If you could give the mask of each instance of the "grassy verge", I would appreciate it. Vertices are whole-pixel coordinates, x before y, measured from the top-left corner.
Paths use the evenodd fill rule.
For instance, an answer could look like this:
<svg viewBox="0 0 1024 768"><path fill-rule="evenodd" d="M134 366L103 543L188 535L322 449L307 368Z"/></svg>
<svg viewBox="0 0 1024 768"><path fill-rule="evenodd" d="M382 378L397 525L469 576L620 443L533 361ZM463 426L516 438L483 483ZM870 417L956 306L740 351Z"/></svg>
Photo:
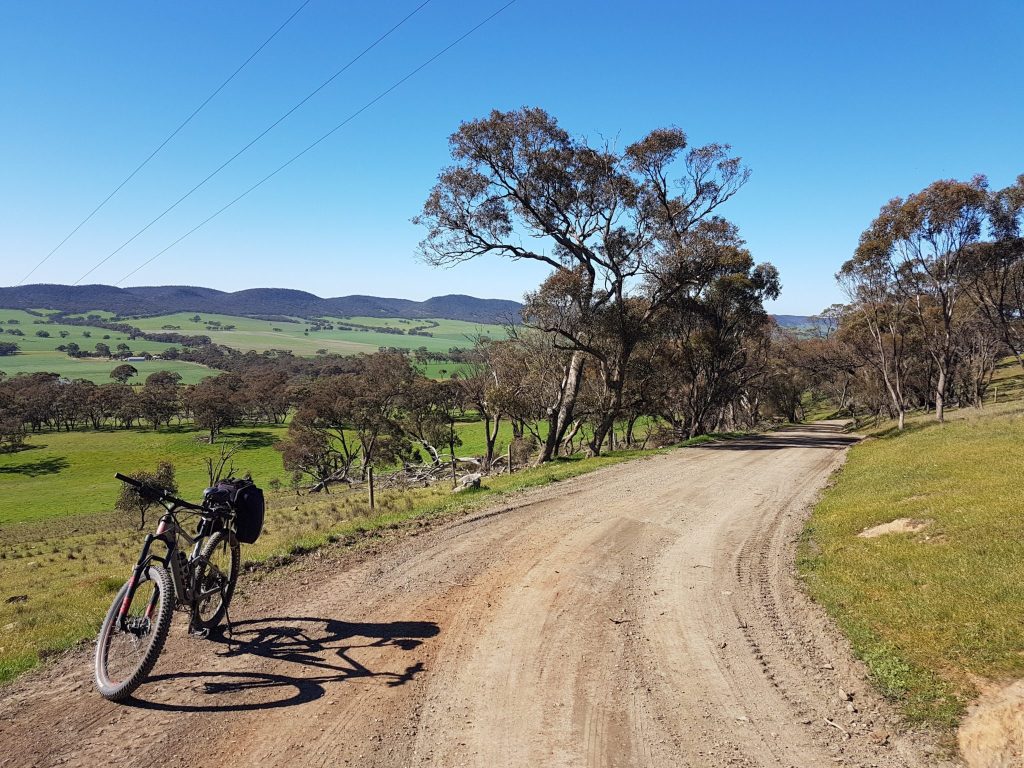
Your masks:
<svg viewBox="0 0 1024 768"><path fill-rule="evenodd" d="M1019 483L1024 475L1024 409L1020 402L1001 402L982 411L966 409L951 413L945 426L934 423L926 416L914 416L902 434L882 424L870 439L851 449L847 463L824 494L805 531L799 554L799 566L812 595L836 618L882 691L901 703L907 719L953 727L974 694L973 676L996 680L1024 676L1024 501ZM900 517L931 522L917 532L860 538L859 531Z"/></svg>
<svg viewBox="0 0 1024 768"><path fill-rule="evenodd" d="M41 520L0 528L0 682L11 680L46 657L93 636L113 595L124 581L136 556L143 536L130 521L110 512L53 520ZM410 491L390 491L379 494L377 508L371 513L361 491L300 497L285 492L269 495L266 531L257 545L242 548L245 563L273 565L332 543L351 544L385 529L399 528L418 520L464 514L503 494L566 479L643 455L640 451L621 451L591 459L576 457L506 475L486 478L482 489L454 494L444 485Z"/></svg>

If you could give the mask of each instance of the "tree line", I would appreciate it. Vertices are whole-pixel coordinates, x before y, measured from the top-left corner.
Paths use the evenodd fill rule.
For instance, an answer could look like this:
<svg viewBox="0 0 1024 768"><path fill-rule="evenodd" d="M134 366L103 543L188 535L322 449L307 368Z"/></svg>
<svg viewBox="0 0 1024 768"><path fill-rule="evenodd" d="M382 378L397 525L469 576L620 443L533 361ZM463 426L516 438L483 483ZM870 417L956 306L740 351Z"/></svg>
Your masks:
<svg viewBox="0 0 1024 768"><path fill-rule="evenodd" d="M160 370L148 376L143 386L135 388L125 383L126 373L120 370L131 366L118 366L119 381L100 385L86 379L67 380L54 373L39 372L0 378L0 444L9 448L20 446L28 434L46 431L69 431L87 429L148 427L155 428L188 422L210 432L211 443L225 427L241 424L280 423L285 420L291 403L287 378L283 373L270 371L253 376L244 381L238 375L226 374L206 379L194 385L182 385L180 373Z"/></svg>
<svg viewBox="0 0 1024 768"><path fill-rule="evenodd" d="M907 412L916 408L930 410L941 422L950 403L981 407L1000 359L1012 355L1024 370L1024 238L1020 237L1024 208L1024 174L1004 189L991 189L985 177L979 175L969 181L939 180L917 193L889 201L861 235L857 249L836 276L849 301L823 313L821 338L790 344L786 354L794 375L847 411L888 415L903 429Z"/></svg>

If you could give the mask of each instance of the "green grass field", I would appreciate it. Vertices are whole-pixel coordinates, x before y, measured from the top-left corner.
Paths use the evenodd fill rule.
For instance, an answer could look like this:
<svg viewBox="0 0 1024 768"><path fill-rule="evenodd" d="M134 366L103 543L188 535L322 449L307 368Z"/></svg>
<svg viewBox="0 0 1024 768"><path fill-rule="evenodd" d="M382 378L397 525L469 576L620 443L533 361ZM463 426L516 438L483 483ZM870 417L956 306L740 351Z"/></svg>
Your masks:
<svg viewBox="0 0 1024 768"><path fill-rule="evenodd" d="M178 429L171 427L157 431L136 429L47 433L29 436L27 450L0 455L0 524L109 512L119 488L112 474L153 468L159 460L169 460L177 467L179 486L183 492L195 497L206 485L203 457L217 455L219 448L199 441L205 434L188 426ZM234 463L241 472L250 471L262 482L286 478L279 453L271 446L284 435L284 427L262 427L226 430L222 443L239 446Z"/></svg>
<svg viewBox="0 0 1024 768"><path fill-rule="evenodd" d="M184 313L126 320L141 329L151 331L173 329L185 334L201 333L209 336L214 342L245 351L253 350L288 349L299 355L312 356L322 349L339 354L374 353L382 346L413 349L424 347L433 352L447 352L452 346L467 347L471 345L469 338L484 333L496 338L504 338L505 332L501 326L476 324L451 320L432 320L439 326L427 327L427 321L361 317L325 319L336 324L354 323L381 328L423 329L433 333L432 337L392 334L359 329L311 331L309 323L277 322L223 315L201 314L199 323L192 320L196 313ZM220 323L221 329L207 325L209 321ZM235 325L234 330L222 330L226 325Z"/></svg>
<svg viewBox="0 0 1024 768"><path fill-rule="evenodd" d="M111 383L110 372L123 361L100 358L70 358L63 352L29 352L10 357L0 357L0 369L10 376L20 373L29 373L42 371L58 373L67 379L87 379L100 384ZM142 384L148 375L158 371L172 371L181 375L183 384L193 384L208 376L215 375L217 371L195 363L173 360L150 360L130 363L140 373L131 383Z"/></svg>
<svg viewBox="0 0 1024 768"><path fill-rule="evenodd" d="M215 342L241 351L277 349L287 349L300 356L313 356L324 350L333 354L373 354L382 346L409 349L424 347L433 352L446 352L453 347L469 347L473 337L483 334L504 339L504 327L441 319L429 320L358 317L328 319L335 324L353 323L380 328L422 329L433 333L432 337L359 330L310 331L308 322L295 318L299 322L276 322L226 315L205 314L198 323L192 320L196 313L183 312L164 316L128 319L123 321L149 332L167 330L184 334L205 334ZM99 341L113 348L119 343L128 343L134 353L159 354L172 344L127 339L125 335L100 328L60 324L44 324L40 318L21 310L0 310L0 341L16 342L21 350L18 354L0 357L0 371L8 375L41 371L54 372L68 378L84 378L100 383L109 382L109 372L121 362L96 358L74 359L55 349L74 341L82 350L93 351ZM170 370L181 374L185 384L194 383L216 372L202 366L178 361L150 361L132 364L140 370L139 383L153 371ZM450 378L453 373L466 371L466 365L448 363L430 363L419 367L430 378ZM113 314L103 310L72 315L79 318L95 313L109 319ZM3 330L19 328L25 336L6 334ZM34 335L41 330L49 334L46 338ZM206 325L210 321L220 323L220 327ZM55 310L39 310L51 315ZM231 330L222 330L229 325L236 326Z"/></svg>
<svg viewBox="0 0 1024 768"><path fill-rule="evenodd" d="M964 409L950 412L945 426L924 415L914 415L902 435L888 425L881 425L871 438L851 449L848 461L818 505L804 534L799 565L811 592L839 622L883 692L901 702L909 719L954 726L974 692L971 675L998 681L1024 675L1024 503L1019 485L1024 474L1024 403L1011 401L987 406L984 410ZM929 521L920 531L865 538L856 535L864 529L899 518ZM1011 370L1003 376L1005 388L1020 375Z"/></svg>
<svg viewBox="0 0 1024 768"><path fill-rule="evenodd" d="M18 344L20 350L18 354L0 357L0 370L10 376L41 371L54 372L68 378L84 378L100 383L110 383L109 374L121 361L102 358L72 358L55 348L74 342L83 350L92 352L100 341L113 349L121 342L128 344L134 353L159 354L172 344L140 340L128 340L126 335L100 328L62 324L38 323L41 319L21 310L0 310L0 340ZM170 370L180 373L185 383L193 383L215 372L202 366L178 361L147 361L133 364L139 371L139 381L143 381L147 375L159 370ZM11 329L20 329L24 335L17 336L4 332ZM37 337L38 330L47 333L48 337ZM10 324L9 320L16 320L18 324Z"/></svg>
<svg viewBox="0 0 1024 768"><path fill-rule="evenodd" d="M432 363L419 364L415 366L422 374L428 378L440 380L453 378L451 377L457 374L461 376L466 375L470 372L471 368L469 364L462 363L440 362L430 362Z"/></svg>

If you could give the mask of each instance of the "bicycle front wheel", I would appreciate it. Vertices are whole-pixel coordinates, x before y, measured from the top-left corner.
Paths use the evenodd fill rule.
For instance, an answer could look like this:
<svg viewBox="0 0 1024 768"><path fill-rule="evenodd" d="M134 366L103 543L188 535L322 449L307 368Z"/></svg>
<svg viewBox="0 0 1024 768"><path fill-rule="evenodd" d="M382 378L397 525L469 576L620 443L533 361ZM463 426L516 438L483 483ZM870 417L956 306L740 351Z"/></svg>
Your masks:
<svg viewBox="0 0 1024 768"><path fill-rule="evenodd" d="M218 626L225 616L235 588L240 568L240 545L235 536L223 531L218 531L209 537L201 551L196 578L196 587L193 605L193 628L211 630Z"/></svg>
<svg viewBox="0 0 1024 768"><path fill-rule="evenodd" d="M117 594L103 622L98 636L95 660L95 683L101 695L110 701L119 701L128 697L143 681L152 669L164 646L172 618L174 594L169 575L163 567L153 565L146 570L135 590L123 618L119 620L122 604L128 595L130 583L126 583Z"/></svg>

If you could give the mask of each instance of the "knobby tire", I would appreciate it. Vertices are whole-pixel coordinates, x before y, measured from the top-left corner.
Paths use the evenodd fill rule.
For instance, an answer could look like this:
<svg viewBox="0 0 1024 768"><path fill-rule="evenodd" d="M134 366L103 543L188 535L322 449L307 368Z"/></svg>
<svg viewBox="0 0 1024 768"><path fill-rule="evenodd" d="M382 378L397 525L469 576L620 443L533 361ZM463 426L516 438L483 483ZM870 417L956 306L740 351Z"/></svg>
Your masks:
<svg viewBox="0 0 1024 768"><path fill-rule="evenodd" d="M137 622L138 630L132 633L116 626L122 602L129 589L129 582L119 590L103 622L98 636L95 660L95 683L101 695L111 701L121 701L129 697L149 674L163 649L171 622L174 603L174 592L169 573L162 566L150 565L140 583L128 611L130 621ZM137 661L132 661L124 672L113 677L110 669L112 648L115 644L131 652ZM149 616L144 615L151 599L155 599L154 609ZM155 596L143 587L147 582L153 585Z"/></svg>

